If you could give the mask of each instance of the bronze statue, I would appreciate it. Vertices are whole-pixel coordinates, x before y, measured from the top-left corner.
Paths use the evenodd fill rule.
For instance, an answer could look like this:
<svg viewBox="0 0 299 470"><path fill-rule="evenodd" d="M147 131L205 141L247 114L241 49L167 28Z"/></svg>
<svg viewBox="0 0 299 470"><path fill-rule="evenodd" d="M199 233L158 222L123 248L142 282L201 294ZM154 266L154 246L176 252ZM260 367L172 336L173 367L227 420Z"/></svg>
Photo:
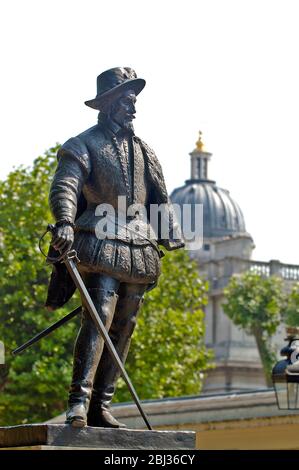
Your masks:
<svg viewBox="0 0 299 470"><path fill-rule="evenodd" d="M126 359L138 312L142 304L145 292L156 286L160 271L160 258L163 254L158 245L170 250L185 246L177 232L161 168L156 156L147 144L135 136L132 122L135 116L136 97L145 86L145 82L130 67L109 69L97 77L97 97L84 104L99 111L98 124L69 140L60 149L57 156L58 164L49 195L50 206L56 221L56 230L48 257L53 257L74 248L80 261L78 268L94 304L123 363ZM78 427L87 425L99 427L124 427L111 415L109 406L114 393L119 371L112 361L104 343L87 311L83 309L81 326L74 349L73 375L69 396L69 406L66 422ZM50 310L65 304L73 294L75 286L64 265L58 262L53 267L46 304ZM156 230L151 230L150 205L162 205L167 208L168 224L167 237L161 233L161 219ZM116 218L112 219L114 232L109 232L107 213L100 207L112 207ZM103 230L99 236L98 223L104 221ZM139 209L128 213L127 206Z"/></svg>

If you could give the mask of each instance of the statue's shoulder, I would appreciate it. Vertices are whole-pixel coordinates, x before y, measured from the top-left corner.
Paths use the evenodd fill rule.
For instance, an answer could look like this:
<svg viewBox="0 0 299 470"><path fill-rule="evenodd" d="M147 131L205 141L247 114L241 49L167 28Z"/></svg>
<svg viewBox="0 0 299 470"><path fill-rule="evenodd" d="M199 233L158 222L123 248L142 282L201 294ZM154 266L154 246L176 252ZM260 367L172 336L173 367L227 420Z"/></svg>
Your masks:
<svg viewBox="0 0 299 470"><path fill-rule="evenodd" d="M87 145L89 138L93 135L95 126L94 126L90 128L73 137L69 138L61 147L60 151L63 153L66 151L73 151L77 152L80 148L81 146L82 151L86 151L87 149Z"/></svg>
<svg viewBox="0 0 299 470"><path fill-rule="evenodd" d="M77 135L75 138L77 138L83 142L86 144L84 145L88 145L94 140L100 140L104 138L105 138L104 132L101 126L97 124Z"/></svg>
<svg viewBox="0 0 299 470"><path fill-rule="evenodd" d="M105 135L103 131L100 126L96 125L67 140L61 147L58 153L59 158L60 157L66 154L79 155L87 155L92 156L92 151L95 145L97 148L105 139Z"/></svg>
<svg viewBox="0 0 299 470"><path fill-rule="evenodd" d="M140 145L147 161L148 165L155 168L155 171L162 174L162 170L161 165L155 152L145 141L138 137L136 137L136 138Z"/></svg>
<svg viewBox="0 0 299 470"><path fill-rule="evenodd" d="M156 165L157 163L159 166L159 162L155 152L152 148L152 147L148 145L145 141L138 137L135 137L135 138L139 144L147 160L149 160L151 163Z"/></svg>
<svg viewBox="0 0 299 470"><path fill-rule="evenodd" d="M144 140L139 137L135 136L135 138L142 148L142 149L148 153L152 154L156 156L154 151Z"/></svg>
<svg viewBox="0 0 299 470"><path fill-rule="evenodd" d="M76 160L87 173L89 173L91 168L92 148L95 141L101 140L102 136L101 132L98 126L94 126L81 133L76 136L69 139L62 145L58 152L57 157L59 161L62 158L67 156L72 158Z"/></svg>

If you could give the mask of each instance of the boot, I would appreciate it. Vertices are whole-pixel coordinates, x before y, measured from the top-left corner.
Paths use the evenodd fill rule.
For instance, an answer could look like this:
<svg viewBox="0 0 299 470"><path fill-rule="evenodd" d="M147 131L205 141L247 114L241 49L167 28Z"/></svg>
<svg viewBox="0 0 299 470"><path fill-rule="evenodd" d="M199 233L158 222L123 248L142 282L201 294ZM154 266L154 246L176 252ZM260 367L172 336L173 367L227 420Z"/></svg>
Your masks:
<svg viewBox="0 0 299 470"><path fill-rule="evenodd" d="M116 420L111 413L110 408L110 403L113 397L115 389L113 386L98 391L99 393L93 392L88 413L88 426L98 427L113 428L126 428L126 425Z"/></svg>
<svg viewBox="0 0 299 470"><path fill-rule="evenodd" d="M110 404L114 394L116 382L120 375L120 371L111 359L109 351L105 347L99 364L97 370L93 386L93 390L88 415L88 425L96 427L121 428L127 427L122 423L118 422L112 415L110 411ZM136 324L136 317L143 300L142 294L135 294L133 295L128 295L119 299L117 305L113 321L109 331L109 335L120 358L124 364L126 360L128 353L132 335Z"/></svg>
<svg viewBox="0 0 299 470"><path fill-rule="evenodd" d="M92 392L92 386L94 378L101 355L103 351L104 342L100 334L96 328L88 312L84 309L83 313L81 327L75 345L74 351L73 374L69 397L69 408L66 414L66 423L76 427L82 427L87 425L87 415ZM88 291L95 306L106 328L109 329L113 317L118 296L115 292L99 288L89 288Z"/></svg>

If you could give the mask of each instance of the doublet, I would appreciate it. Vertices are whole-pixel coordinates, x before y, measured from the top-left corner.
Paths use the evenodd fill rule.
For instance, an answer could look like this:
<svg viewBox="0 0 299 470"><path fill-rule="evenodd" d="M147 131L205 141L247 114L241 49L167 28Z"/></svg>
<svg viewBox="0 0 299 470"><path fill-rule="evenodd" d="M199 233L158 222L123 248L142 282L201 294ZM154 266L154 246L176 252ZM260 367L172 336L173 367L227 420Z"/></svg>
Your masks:
<svg viewBox="0 0 299 470"><path fill-rule="evenodd" d="M125 282L139 283L155 285L160 274L160 251L157 245L162 245L169 250L181 247L183 242L176 234L176 229L166 189L161 167L156 156L150 147L133 133L123 136L115 123L106 120L67 141L58 151L58 163L51 187L49 197L50 208L57 222L68 221L75 224L75 238L73 248L77 251L82 271L105 273ZM96 215L96 208L104 204L113 208L118 217L120 195L126 202L126 206L139 205L146 209L147 220L142 219L142 232L128 231L123 236L123 231L117 229L115 238L100 239L96 234L96 228L101 216ZM169 207L169 236L166 240L161 238L158 230L151 230L149 216L151 204L163 204ZM53 281L56 285L54 272L47 303L51 303L54 290ZM152 236L144 236L144 232ZM57 305L62 301L54 301Z"/></svg>

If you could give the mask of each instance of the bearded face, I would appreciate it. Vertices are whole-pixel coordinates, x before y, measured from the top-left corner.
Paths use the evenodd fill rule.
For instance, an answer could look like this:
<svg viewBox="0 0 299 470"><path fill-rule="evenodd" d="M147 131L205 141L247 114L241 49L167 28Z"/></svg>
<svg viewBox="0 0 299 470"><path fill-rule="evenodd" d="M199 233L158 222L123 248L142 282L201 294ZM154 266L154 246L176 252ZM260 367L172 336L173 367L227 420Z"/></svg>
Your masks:
<svg viewBox="0 0 299 470"><path fill-rule="evenodd" d="M113 120L118 123L120 127L127 129L132 129L133 125L132 122L135 117L136 110L135 106L136 102L136 96L134 90L128 90L123 92L119 98L112 102L109 112L109 117Z"/></svg>

